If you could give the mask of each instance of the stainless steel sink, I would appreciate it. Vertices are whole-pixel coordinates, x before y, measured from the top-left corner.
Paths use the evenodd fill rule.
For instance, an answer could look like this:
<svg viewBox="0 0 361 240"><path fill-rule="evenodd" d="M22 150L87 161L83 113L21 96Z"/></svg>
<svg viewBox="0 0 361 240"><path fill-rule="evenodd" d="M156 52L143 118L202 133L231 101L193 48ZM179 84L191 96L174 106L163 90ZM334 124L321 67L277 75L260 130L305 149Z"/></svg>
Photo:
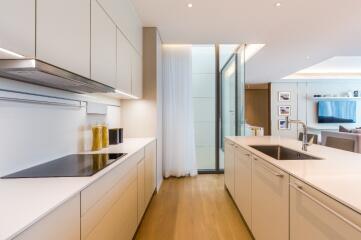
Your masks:
<svg viewBox="0 0 361 240"><path fill-rule="evenodd" d="M323 160L320 158L316 157L300 152L278 145L251 145L249 146L275 159L280 160Z"/></svg>

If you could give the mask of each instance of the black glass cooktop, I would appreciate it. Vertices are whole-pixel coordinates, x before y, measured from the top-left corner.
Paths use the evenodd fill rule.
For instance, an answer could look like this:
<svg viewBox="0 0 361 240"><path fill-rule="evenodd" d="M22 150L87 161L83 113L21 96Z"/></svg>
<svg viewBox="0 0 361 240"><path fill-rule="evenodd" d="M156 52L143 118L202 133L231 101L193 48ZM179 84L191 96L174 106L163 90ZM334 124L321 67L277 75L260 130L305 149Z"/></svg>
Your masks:
<svg viewBox="0 0 361 240"><path fill-rule="evenodd" d="M3 178L35 178L58 177L82 177L91 176L113 163L118 160L122 157L126 155L125 153L112 153L108 154L76 154L70 155L42 164L33 167L2 177Z"/></svg>

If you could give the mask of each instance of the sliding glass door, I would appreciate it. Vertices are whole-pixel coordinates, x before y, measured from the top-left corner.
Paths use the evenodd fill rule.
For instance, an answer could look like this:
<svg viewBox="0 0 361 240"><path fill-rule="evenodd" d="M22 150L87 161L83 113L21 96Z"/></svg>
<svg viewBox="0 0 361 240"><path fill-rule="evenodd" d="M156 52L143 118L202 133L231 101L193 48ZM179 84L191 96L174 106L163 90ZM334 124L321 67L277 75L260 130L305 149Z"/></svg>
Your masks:
<svg viewBox="0 0 361 240"><path fill-rule="evenodd" d="M245 48L242 44L230 57L223 67L220 72L220 115L219 119L220 123L220 132L218 162L219 170L224 170L224 140L226 136L245 136L245 71Z"/></svg>

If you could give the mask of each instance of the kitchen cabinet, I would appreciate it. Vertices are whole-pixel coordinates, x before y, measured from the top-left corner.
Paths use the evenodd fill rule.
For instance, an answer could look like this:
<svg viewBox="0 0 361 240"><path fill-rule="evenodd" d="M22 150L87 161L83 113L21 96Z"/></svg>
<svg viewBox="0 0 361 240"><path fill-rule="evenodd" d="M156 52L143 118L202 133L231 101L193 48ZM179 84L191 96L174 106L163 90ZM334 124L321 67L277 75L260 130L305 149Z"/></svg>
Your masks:
<svg viewBox="0 0 361 240"><path fill-rule="evenodd" d="M144 159L141 159L140 163L139 161L138 164L138 199L138 223L142 222L141 221L146 208L145 193L145 168Z"/></svg>
<svg viewBox="0 0 361 240"><path fill-rule="evenodd" d="M157 145L156 141L151 142L153 143L148 144L145 148L145 200L147 204L146 204L147 206L151 199L156 188L156 164L157 150L156 152Z"/></svg>
<svg viewBox="0 0 361 240"><path fill-rule="evenodd" d="M344 239L352 240L361 239L361 216L357 213L333 199L302 182L292 177L290 181L290 240L307 239L311 240Z"/></svg>
<svg viewBox="0 0 361 240"><path fill-rule="evenodd" d="M35 0L1 0L0 17L0 48L16 53L28 58L33 58L35 54ZM0 52L0 58L10 58L13 56Z"/></svg>
<svg viewBox="0 0 361 240"><path fill-rule="evenodd" d="M117 31L117 83L116 88L121 91L130 94L132 94L132 64L131 60L132 52L132 47L128 41L122 33L118 30Z"/></svg>
<svg viewBox="0 0 361 240"><path fill-rule="evenodd" d="M142 24L130 0L97 0L102 6L115 23L120 30L129 41L131 45L135 48L138 54L142 55Z"/></svg>
<svg viewBox="0 0 361 240"><path fill-rule="evenodd" d="M252 155L247 151L239 146L235 146L236 149L235 154L235 158L234 163L235 161L235 197L234 197L236 204L248 226L251 228L252 212L252 170Z"/></svg>
<svg viewBox="0 0 361 240"><path fill-rule="evenodd" d="M91 78L96 81L100 82L106 85L116 88L117 84L116 64L117 50L117 41L116 37L117 33L116 26L96 0L91 0Z"/></svg>
<svg viewBox="0 0 361 240"><path fill-rule="evenodd" d="M77 194L52 212L27 229L19 235L14 238L14 240L37 240L41 239L64 240L64 239L71 240L80 240L80 194Z"/></svg>
<svg viewBox="0 0 361 240"><path fill-rule="evenodd" d="M226 186L229 192L234 199L234 194L235 176L235 169L234 165L235 159L235 152L234 148L235 144L229 141L225 141L224 163L225 186Z"/></svg>
<svg viewBox="0 0 361 240"><path fill-rule="evenodd" d="M132 49L131 61L132 65L132 94L137 97L140 98L142 98L143 94L143 78L142 61L142 57L133 47Z"/></svg>
<svg viewBox="0 0 361 240"><path fill-rule="evenodd" d="M284 240L289 239L289 175L258 157L253 156L252 165L252 233L257 240L270 239Z"/></svg>
<svg viewBox="0 0 361 240"><path fill-rule="evenodd" d="M137 165L140 160L144 158L144 148L128 159L123 163L111 170L111 171L81 192L81 225L82 239L131 239L135 232L138 224L138 170Z"/></svg>
<svg viewBox="0 0 361 240"><path fill-rule="evenodd" d="M36 32L36 55L37 59L41 60L85 77L90 78L90 4L89 0L79 0L75 1L71 0L37 0L36 19L37 19ZM101 15L100 11L97 7L93 6L92 12L94 15L92 20L94 34L94 47L100 47L101 42L99 28L103 27L99 24L104 24L104 31L110 30L109 23L105 21ZM100 54L94 48L94 54ZM107 78L98 77L102 80ZM102 56L95 55L97 58ZM95 64L100 63L96 61ZM105 71L110 69L105 69Z"/></svg>

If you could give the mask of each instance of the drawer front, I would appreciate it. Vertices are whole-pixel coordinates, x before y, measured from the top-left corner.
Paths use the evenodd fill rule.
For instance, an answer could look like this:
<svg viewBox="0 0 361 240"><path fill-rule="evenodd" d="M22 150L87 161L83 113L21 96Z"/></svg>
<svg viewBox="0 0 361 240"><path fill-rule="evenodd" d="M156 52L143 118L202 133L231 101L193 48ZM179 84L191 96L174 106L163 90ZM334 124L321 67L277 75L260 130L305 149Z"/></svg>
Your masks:
<svg viewBox="0 0 361 240"><path fill-rule="evenodd" d="M80 195L78 194L69 200L49 214L36 223L14 238L16 240L39 240L44 239L61 240L65 239L70 240L80 240L80 224L79 220L80 216Z"/></svg>
<svg viewBox="0 0 361 240"><path fill-rule="evenodd" d="M104 195L102 197L98 202L94 205L82 216L81 221L81 225L82 239L87 239L88 236L92 231L102 220L105 215L111 210L114 205L122 196L132 183L137 182L137 169L136 165L133 165L132 168L128 169L126 174L124 176L119 182L115 184L113 188Z"/></svg>
<svg viewBox="0 0 361 240"><path fill-rule="evenodd" d="M117 166L81 192L82 199L81 200L81 214L82 216L95 204L109 191L113 188L113 187L132 167L136 165L137 162L144 158L144 148L134 154L127 159L121 164Z"/></svg>
<svg viewBox="0 0 361 240"><path fill-rule="evenodd" d="M292 240L311 239L319 240L334 239L345 239L352 240L361 239L361 215L319 191L300 181L292 177L290 180L290 236Z"/></svg>

